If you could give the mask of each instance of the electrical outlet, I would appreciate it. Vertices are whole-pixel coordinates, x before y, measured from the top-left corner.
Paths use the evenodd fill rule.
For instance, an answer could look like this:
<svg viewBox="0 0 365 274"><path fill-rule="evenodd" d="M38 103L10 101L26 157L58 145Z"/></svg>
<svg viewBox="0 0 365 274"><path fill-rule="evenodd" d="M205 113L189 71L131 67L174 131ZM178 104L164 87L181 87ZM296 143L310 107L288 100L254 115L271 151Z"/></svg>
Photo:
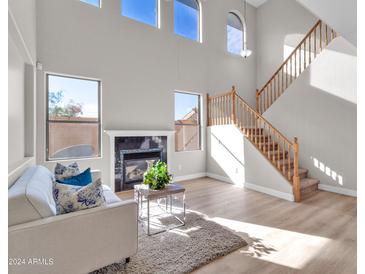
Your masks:
<svg viewBox="0 0 365 274"><path fill-rule="evenodd" d="M180 163L178 166L178 170L181 171L182 169L182 165Z"/></svg>

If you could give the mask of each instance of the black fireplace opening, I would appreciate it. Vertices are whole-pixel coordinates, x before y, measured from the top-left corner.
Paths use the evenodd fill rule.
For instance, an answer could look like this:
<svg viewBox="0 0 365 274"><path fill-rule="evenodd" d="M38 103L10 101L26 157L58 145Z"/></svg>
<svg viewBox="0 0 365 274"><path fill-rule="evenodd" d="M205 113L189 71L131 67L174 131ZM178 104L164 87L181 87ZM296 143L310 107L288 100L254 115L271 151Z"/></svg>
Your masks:
<svg viewBox="0 0 365 274"><path fill-rule="evenodd" d="M167 136L147 136L145 137L116 137L115 148L115 190L116 192L133 189L135 184L139 184L143 182L143 175L149 166L155 163L159 160L166 162L167 160Z"/></svg>
<svg viewBox="0 0 365 274"><path fill-rule="evenodd" d="M133 189L134 184L140 184L143 180L143 175L150 165L155 164L158 160L162 160L162 149L149 149L145 150L122 150L121 153L122 175L123 186L122 190L126 190Z"/></svg>

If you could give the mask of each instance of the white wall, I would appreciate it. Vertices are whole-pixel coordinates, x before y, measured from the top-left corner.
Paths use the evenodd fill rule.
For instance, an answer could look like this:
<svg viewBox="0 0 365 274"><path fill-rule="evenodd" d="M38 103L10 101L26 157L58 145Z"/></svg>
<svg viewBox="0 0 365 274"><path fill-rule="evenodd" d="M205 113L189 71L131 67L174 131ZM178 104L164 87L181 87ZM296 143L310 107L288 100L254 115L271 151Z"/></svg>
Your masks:
<svg viewBox="0 0 365 274"><path fill-rule="evenodd" d="M8 8L8 171L11 172L27 159L25 158L34 156L34 100L33 100L35 88L34 75L34 64L36 57L36 31L35 0L10 0Z"/></svg>
<svg viewBox="0 0 365 274"><path fill-rule="evenodd" d="M246 59L231 55L226 50L226 15L231 10L239 10L243 14L243 5L241 0L214 1L202 1L203 43L194 42L175 35L173 31L173 1L161 1L161 29L156 29L124 17L120 16L120 0L103 1L103 8L99 9L74 0L37 0L37 57L43 65L43 71L37 72L37 100L39 104L37 111L38 126L37 131L37 162L46 165L52 169L55 163L45 163L45 86L44 75L46 71L98 78L102 80L103 87L102 96L102 117L103 129L131 129L174 130L174 90L194 91L202 94L223 92L229 89L233 84L237 86L239 93L251 103L254 103L254 91L256 87L256 60L255 47L256 9L248 5L247 18L248 28L248 47L254 50L254 54ZM206 172L206 160L205 142L203 141L204 151L174 153L171 166L175 177ZM104 183L109 184L109 155L107 135L103 134L102 157L98 159L79 161L83 168L88 166L102 170Z"/></svg>
<svg viewBox="0 0 365 274"><path fill-rule="evenodd" d="M12 17L17 25L19 33L20 33L24 41L24 45L23 45L21 50L27 50L32 61L36 61L36 0L8 0L8 9L11 14L9 17ZM23 49L25 45L26 49Z"/></svg>
<svg viewBox="0 0 365 274"><path fill-rule="evenodd" d="M357 0L320 0L322 1L314 0L296 0L298 2L337 31L345 38L354 45L357 46Z"/></svg>
<svg viewBox="0 0 365 274"><path fill-rule="evenodd" d="M24 69L25 65L21 55L20 55L19 51L12 38L9 35L8 44L8 87L9 91L8 102L8 165L9 169L10 169L24 158Z"/></svg>
<svg viewBox="0 0 365 274"><path fill-rule="evenodd" d="M300 76L268 110L264 115L270 122L290 139L298 136L300 149L300 165L309 169L309 176L320 179L320 183L324 189L354 195L357 188L357 141L356 137L357 127L357 102L356 97L357 93L356 80L357 71L356 64L357 60L356 48L342 37L337 37Z"/></svg>
<svg viewBox="0 0 365 274"><path fill-rule="evenodd" d="M259 89L270 79L273 74L279 67L290 53L298 44L317 21L318 19L298 3L292 0L270 0L261 5L257 10L257 88Z"/></svg>
<svg viewBox="0 0 365 274"><path fill-rule="evenodd" d="M212 126L207 129L207 144L208 148L207 163L207 175L214 178L258 191L289 200L293 201L292 187L290 183L284 178L249 140L243 136L241 132L234 125L228 125L224 126Z"/></svg>

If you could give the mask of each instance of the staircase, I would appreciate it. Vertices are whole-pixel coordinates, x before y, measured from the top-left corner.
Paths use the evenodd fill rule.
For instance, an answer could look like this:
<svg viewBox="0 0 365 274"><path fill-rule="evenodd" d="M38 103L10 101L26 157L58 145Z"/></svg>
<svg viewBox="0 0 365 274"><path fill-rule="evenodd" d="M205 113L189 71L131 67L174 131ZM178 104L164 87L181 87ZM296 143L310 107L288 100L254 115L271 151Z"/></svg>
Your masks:
<svg viewBox="0 0 365 274"><path fill-rule="evenodd" d="M256 111L262 114L281 96L290 85L313 61L317 56L338 34L326 24L319 20L310 30L298 45L277 70L265 85L260 89L256 91Z"/></svg>
<svg viewBox="0 0 365 274"><path fill-rule="evenodd" d="M265 119L262 115L285 91L288 87L309 65L316 57L337 35L331 28L319 20L312 28L265 85L261 89L256 92L256 110L248 105L236 92L233 86L231 91L221 94L207 97L208 115L208 126L234 124L242 133L261 153L293 187L294 201L299 202L304 198L314 193L318 188L319 180L308 177L308 169L299 166L299 146L297 138L291 141Z"/></svg>

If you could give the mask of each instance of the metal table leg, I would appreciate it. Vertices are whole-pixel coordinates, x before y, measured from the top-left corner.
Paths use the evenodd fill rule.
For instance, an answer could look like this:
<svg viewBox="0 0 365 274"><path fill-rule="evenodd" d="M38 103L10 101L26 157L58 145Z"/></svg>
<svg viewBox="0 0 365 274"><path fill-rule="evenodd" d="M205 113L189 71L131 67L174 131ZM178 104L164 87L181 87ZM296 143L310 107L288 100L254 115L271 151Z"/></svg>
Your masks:
<svg viewBox="0 0 365 274"><path fill-rule="evenodd" d="M185 196L185 191L183 194L183 222L185 226L186 216L186 211Z"/></svg>
<svg viewBox="0 0 365 274"><path fill-rule="evenodd" d="M170 202L170 215L172 212L172 195L169 196Z"/></svg>
<svg viewBox="0 0 365 274"><path fill-rule="evenodd" d="M168 213L177 220L180 224L175 225L170 227L166 226L161 230L151 233L151 223L154 224L151 220L151 207L150 200L147 196L144 200L142 193L138 193L137 198L138 198L138 202L140 206L138 208L140 209L139 216L139 221L143 222L142 223L142 226L145 227L144 222L147 221L147 231L146 231L148 236L154 235L159 233L173 229L185 225L186 217L186 212L185 193L183 193L182 201L183 205L182 211L183 215L182 218L177 216L176 211L174 214L173 207L173 194L167 195L165 197L165 212ZM143 207L143 203L147 203L147 215L146 217L143 213L144 208ZM159 208L163 211L164 209L163 204L159 203L158 199L157 198L157 203ZM181 215L181 211L179 209L180 213Z"/></svg>
<svg viewBox="0 0 365 274"><path fill-rule="evenodd" d="M147 222L148 222L147 227L147 231L148 233L146 234L150 235L150 201L147 197Z"/></svg>

